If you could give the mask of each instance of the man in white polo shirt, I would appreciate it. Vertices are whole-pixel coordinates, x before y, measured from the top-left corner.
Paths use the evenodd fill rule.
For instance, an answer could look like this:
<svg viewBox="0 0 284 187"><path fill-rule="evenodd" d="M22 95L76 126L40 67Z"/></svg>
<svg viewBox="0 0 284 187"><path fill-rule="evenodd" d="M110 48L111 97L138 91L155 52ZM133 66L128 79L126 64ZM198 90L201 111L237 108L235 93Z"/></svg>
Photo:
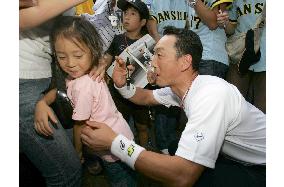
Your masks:
<svg viewBox="0 0 284 187"><path fill-rule="evenodd" d="M82 141L90 147L97 150L108 149L131 167L150 177L172 186L258 186L265 186L266 142L266 118L265 114L246 101L234 85L228 83L224 80L217 77L206 75L198 75L198 70L203 48L199 38L193 31L177 29L173 27L165 28L165 34L159 41L155 47L155 52L152 64L155 70L155 83L163 88L155 90L149 90L138 88L132 85L127 89L125 80L126 72L125 64L121 59L117 59L117 65L113 74L113 78L116 87L122 96L137 104L144 105L153 105L162 104L166 106L181 106L189 119L181 136L175 156L163 155L146 150L123 136L117 134L104 124L98 123L90 123L82 132Z"/></svg>

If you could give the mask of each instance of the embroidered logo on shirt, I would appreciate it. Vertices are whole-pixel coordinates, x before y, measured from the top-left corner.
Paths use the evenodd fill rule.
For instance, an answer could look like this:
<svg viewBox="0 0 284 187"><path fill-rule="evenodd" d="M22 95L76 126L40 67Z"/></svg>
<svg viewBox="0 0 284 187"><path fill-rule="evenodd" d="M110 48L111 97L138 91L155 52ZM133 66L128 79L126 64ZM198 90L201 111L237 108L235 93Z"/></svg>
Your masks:
<svg viewBox="0 0 284 187"><path fill-rule="evenodd" d="M196 140L198 142L204 139L203 133L201 132L197 132L194 136L194 137Z"/></svg>
<svg viewBox="0 0 284 187"><path fill-rule="evenodd" d="M120 146L121 150L124 150L125 149L125 145L121 139L120 142Z"/></svg>

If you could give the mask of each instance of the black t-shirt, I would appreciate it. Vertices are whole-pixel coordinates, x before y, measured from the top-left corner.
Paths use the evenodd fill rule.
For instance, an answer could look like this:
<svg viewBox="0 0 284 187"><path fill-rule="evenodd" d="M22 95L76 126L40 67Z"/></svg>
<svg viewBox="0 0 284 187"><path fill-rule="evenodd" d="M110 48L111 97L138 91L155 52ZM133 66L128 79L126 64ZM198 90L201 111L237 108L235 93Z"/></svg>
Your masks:
<svg viewBox="0 0 284 187"><path fill-rule="evenodd" d="M114 57L119 55L125 50L123 49L125 49L132 44L137 41L137 39L133 39L135 40L128 38L125 34L121 34L119 35L115 35L113 40L110 46L106 52L112 56L113 56L112 62L113 60L114 62Z"/></svg>
<svg viewBox="0 0 284 187"><path fill-rule="evenodd" d="M149 120L148 107L144 106L137 105L122 97L114 87L113 85L113 81L111 80L108 86L113 99L118 109L122 114L124 118L128 121L131 114L134 117L136 122L142 124L148 124ZM126 48L138 40L136 39L132 39L128 38L125 34L121 34L119 35L115 35L113 40L110 46L106 52L107 53L109 54L113 57L112 61L115 61L114 57L120 55Z"/></svg>

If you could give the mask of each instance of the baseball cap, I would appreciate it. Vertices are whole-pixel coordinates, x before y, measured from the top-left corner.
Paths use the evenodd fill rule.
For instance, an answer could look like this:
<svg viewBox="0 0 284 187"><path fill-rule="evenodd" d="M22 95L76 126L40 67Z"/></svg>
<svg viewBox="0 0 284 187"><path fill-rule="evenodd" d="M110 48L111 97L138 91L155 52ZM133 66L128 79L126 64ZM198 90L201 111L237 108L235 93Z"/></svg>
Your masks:
<svg viewBox="0 0 284 187"><path fill-rule="evenodd" d="M125 11L128 7L129 5L133 7L138 10L143 20L144 19L149 19L149 11L146 4L140 0L118 0L117 5L118 9L119 8L123 11Z"/></svg>

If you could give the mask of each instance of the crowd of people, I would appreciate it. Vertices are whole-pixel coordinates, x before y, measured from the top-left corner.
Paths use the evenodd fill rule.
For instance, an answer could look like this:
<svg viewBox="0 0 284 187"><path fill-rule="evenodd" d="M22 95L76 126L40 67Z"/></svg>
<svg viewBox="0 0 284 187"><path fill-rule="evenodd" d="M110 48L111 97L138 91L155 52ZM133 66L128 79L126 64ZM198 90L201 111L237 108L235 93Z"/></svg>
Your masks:
<svg viewBox="0 0 284 187"><path fill-rule="evenodd" d="M260 49L254 52L260 57L250 66L242 66L249 60L242 60L235 64L229 59L225 45L228 37L252 30L259 16L264 16L266 0L214 0L108 0L111 9L116 6L123 12L121 23L125 31L123 34L115 35L108 49L104 51L100 36L94 25L82 16L76 14L75 7L83 3L93 5L102 1L73 0L67 1L47 0L19 0L20 56L20 75L19 79L20 113L19 129L20 137L20 153L25 154L45 179L46 186L82 186L82 168L86 166L95 175L103 169L111 186L138 186L136 174L140 173L169 186L266 186L266 46L265 42L266 28L264 21L259 37ZM134 69L134 65L129 65L118 55L146 34L150 34L156 42L151 61L152 71L148 72L148 85L144 88L140 88L127 81L128 76ZM74 121L73 128L67 129L64 121L58 119L51 105L62 95L56 82L58 78L52 71L53 64L64 79L63 100L72 106L72 113L69 117ZM155 151L148 149L148 143L151 138L155 138ZM112 77L107 76L106 70L115 61ZM155 130L155 137L150 137L149 130L152 125ZM247 41L254 36L246 33ZM182 126L181 134L176 132ZM137 129L137 139L136 133L131 124Z"/></svg>

